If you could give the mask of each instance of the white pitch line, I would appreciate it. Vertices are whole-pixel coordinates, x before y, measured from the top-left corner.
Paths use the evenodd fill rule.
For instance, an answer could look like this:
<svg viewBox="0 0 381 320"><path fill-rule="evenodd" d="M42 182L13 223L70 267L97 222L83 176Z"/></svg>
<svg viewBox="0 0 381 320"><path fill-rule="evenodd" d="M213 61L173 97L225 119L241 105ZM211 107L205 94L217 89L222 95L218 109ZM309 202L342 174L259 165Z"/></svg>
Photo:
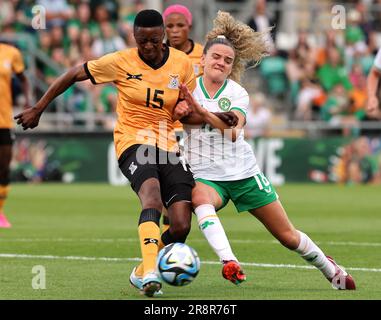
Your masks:
<svg viewBox="0 0 381 320"><path fill-rule="evenodd" d="M0 258L32 259L62 260L91 261L123 262L132 262L141 261L141 258L136 257L134 258L128 258L106 257L97 257L75 256L65 256L43 255L17 254L4 253L0 253ZM284 264L255 263L249 262L240 262L241 265L246 266L256 267L271 268L278 268L301 269L315 269L315 267L311 266ZM347 267L344 269L351 271L377 272L381 272L381 269L373 268L351 267ZM222 263L215 261L202 261L203 264L214 265L219 265Z"/></svg>
<svg viewBox="0 0 381 320"><path fill-rule="evenodd" d="M329 241L327 242L316 242L318 243L330 245L348 246L363 246L368 247L366 246L373 247L381 247L381 243L363 242L339 242Z"/></svg>
<svg viewBox="0 0 381 320"><path fill-rule="evenodd" d="M138 238L108 238L110 239L104 238L8 238L10 239L2 238L4 239L0 239L0 242L102 242L106 243L123 242L139 242Z"/></svg>
<svg viewBox="0 0 381 320"><path fill-rule="evenodd" d="M44 255L40 255L20 254L16 254L0 253L0 258L33 259L37 259L58 260L70 260L91 261L107 261L112 262L133 261L140 261L143 259L139 258L129 258L97 257L75 256L64 256Z"/></svg>
<svg viewBox="0 0 381 320"><path fill-rule="evenodd" d="M104 243L127 242L138 242L138 238L73 238L8 238L0 238L0 243L3 242L95 242ZM371 247L381 247L381 243L377 242L357 242L349 241L345 242L335 241L315 241L316 244L322 245L345 246ZM249 243L279 244L278 240L259 240L249 239L245 240L239 239L228 239L232 243L242 244ZM190 239L189 242L205 242L205 239Z"/></svg>

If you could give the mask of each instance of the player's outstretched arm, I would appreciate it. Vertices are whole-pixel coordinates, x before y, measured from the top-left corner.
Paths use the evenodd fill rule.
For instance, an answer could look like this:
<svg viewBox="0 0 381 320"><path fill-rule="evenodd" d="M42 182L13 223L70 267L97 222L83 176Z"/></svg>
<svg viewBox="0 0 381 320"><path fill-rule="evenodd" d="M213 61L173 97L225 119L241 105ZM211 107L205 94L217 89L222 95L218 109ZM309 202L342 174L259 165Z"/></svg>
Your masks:
<svg viewBox="0 0 381 320"><path fill-rule="evenodd" d="M18 124L22 125L23 129L25 130L29 128L32 129L38 126L39 120L41 115L47 107L52 100L65 91L72 85L76 82L85 80L89 78L85 70L83 65L79 65L70 69L54 81L40 100L31 108L25 110L19 114L14 117Z"/></svg>
<svg viewBox="0 0 381 320"><path fill-rule="evenodd" d="M197 125L205 123L204 117L198 112L193 112L192 106L187 102L193 103L193 101L190 101L188 97L188 102L184 99L179 102L174 109L173 118L174 121L179 120L185 124L190 124ZM236 114L231 111L226 112L211 112L229 127L235 127L238 123L238 118ZM184 86L181 92L181 96L183 96L183 91L186 92L186 86Z"/></svg>
<svg viewBox="0 0 381 320"><path fill-rule="evenodd" d="M238 118L234 112L230 111L226 112L211 112L216 116L228 126L231 127L235 127L238 123ZM191 111L188 115L181 117L180 118L180 122L181 122L185 124L197 125L204 124L206 120L202 118L199 114L192 112Z"/></svg>
<svg viewBox="0 0 381 320"><path fill-rule="evenodd" d="M232 111L233 115L235 115L234 120L236 127L234 128L229 124L225 123L222 119L215 114L211 112L199 105L199 103L195 100L193 96L185 85L180 85L180 89L183 95L186 102L190 106L195 114L203 120L201 121L209 124L213 127L219 129L223 135L231 141L235 142L240 133L240 129L241 130L245 123L245 118L239 112Z"/></svg>

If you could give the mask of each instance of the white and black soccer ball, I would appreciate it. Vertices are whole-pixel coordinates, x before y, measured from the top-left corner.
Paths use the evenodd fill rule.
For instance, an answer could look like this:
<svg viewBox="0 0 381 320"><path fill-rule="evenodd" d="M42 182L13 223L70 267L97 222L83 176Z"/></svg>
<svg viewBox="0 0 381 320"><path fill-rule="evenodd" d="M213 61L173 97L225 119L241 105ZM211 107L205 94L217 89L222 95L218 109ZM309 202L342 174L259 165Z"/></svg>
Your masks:
<svg viewBox="0 0 381 320"><path fill-rule="evenodd" d="M157 269L162 279L167 283L174 286L183 286L192 282L199 272L200 266L200 260L196 251L189 246L183 243L173 243L166 246L159 252L157 260Z"/></svg>

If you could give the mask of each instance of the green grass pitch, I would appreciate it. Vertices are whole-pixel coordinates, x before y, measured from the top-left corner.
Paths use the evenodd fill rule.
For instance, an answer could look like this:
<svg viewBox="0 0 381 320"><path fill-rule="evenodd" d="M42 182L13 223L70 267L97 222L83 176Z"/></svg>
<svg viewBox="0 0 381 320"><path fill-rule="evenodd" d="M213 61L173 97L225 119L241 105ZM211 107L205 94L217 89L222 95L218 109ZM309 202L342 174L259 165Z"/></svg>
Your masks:
<svg viewBox="0 0 381 320"><path fill-rule="evenodd" d="M4 210L14 226L10 229L0 229L0 299L147 299L129 286L128 276L140 255L140 250L137 238L137 223L140 210L139 202L130 187L114 187L104 184L81 184L67 185L45 184L40 185L14 184ZM180 287L163 286L164 295L159 299L206 299L210 300L241 299L381 299L381 187L371 186L303 185L292 184L281 187L277 190L293 224L317 242L326 254L333 256L339 264L344 265L356 280L357 290L353 292L333 290L318 270L308 268L308 264L295 253L283 248L254 217L247 213L237 214L231 203L219 213L235 253L242 263L247 274L247 281L240 286L235 286L222 278L220 264L198 229L194 217L187 243L196 249L201 259L201 270L195 281L188 286ZM44 266L46 273L46 289L37 290L32 288L33 277L32 268L37 265Z"/></svg>

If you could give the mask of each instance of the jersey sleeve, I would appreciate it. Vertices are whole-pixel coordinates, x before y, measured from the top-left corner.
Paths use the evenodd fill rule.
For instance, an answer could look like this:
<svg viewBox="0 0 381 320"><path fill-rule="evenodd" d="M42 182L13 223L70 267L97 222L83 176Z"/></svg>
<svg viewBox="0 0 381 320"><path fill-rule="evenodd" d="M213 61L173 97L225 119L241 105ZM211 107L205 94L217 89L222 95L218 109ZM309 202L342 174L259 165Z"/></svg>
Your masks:
<svg viewBox="0 0 381 320"><path fill-rule="evenodd" d="M191 59L187 58L186 61L186 65L184 82L188 88L190 92L193 92L196 87L196 77L195 77L193 65Z"/></svg>
<svg viewBox="0 0 381 320"><path fill-rule="evenodd" d="M96 60L92 60L85 63L84 66L86 72L90 79L93 84L98 84L110 82L117 80L117 72L118 68L117 61L118 54L116 51L115 53L111 53L103 56Z"/></svg>
<svg viewBox="0 0 381 320"><path fill-rule="evenodd" d="M381 71L381 48L379 49L374 61L374 66L380 73Z"/></svg>
<svg viewBox="0 0 381 320"><path fill-rule="evenodd" d="M232 101L230 111L236 110L240 112L246 117L248 111L249 103L249 96L247 92L244 88L241 87L240 90L237 90L235 95Z"/></svg>
<svg viewBox="0 0 381 320"><path fill-rule="evenodd" d="M25 68L23 60L21 53L18 49L14 48L14 53L12 61L12 71L17 74L24 72Z"/></svg>

